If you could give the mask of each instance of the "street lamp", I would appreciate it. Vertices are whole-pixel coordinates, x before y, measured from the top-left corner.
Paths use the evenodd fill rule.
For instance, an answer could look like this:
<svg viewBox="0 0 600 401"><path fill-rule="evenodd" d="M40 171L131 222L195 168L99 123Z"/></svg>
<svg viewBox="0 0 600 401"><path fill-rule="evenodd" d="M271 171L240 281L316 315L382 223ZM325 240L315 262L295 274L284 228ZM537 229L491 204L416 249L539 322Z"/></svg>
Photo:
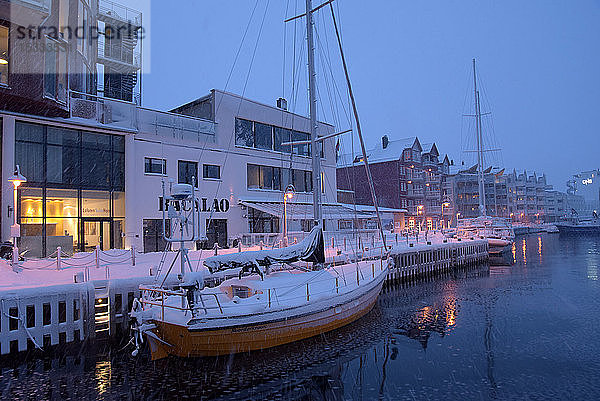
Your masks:
<svg viewBox="0 0 600 401"><path fill-rule="evenodd" d="M17 240L20 236L20 227L17 221L17 191L20 184L25 182L28 180L20 172L20 166L17 164L14 173L8 180L13 183L13 209L14 223L11 227L11 237L13 237L13 249L12 258L13 270L17 271L16 270L19 259L19 253L17 244Z"/></svg>
<svg viewBox="0 0 600 401"><path fill-rule="evenodd" d="M284 203L284 210L283 233L283 238L284 246L288 245L287 231L288 233L287 218L287 201L292 199L295 193L295 189L293 185L289 184L286 189L284 193L283 201Z"/></svg>

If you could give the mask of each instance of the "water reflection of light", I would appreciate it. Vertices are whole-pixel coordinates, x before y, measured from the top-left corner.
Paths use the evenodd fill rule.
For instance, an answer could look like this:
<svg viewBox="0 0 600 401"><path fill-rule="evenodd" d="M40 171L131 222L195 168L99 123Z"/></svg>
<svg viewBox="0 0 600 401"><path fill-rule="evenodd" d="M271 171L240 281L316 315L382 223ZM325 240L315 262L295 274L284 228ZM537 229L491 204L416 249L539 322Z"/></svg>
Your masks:
<svg viewBox="0 0 600 401"><path fill-rule="evenodd" d="M516 263L516 244L517 243L513 242L511 252L512 250L513 262L514 263Z"/></svg>
<svg viewBox="0 0 600 401"><path fill-rule="evenodd" d="M525 265L527 263L526 250L526 241L524 237L522 243L522 247L523 261Z"/></svg>
<svg viewBox="0 0 600 401"><path fill-rule="evenodd" d="M540 264L542 261L542 237L540 236L538 236L538 253L540 260Z"/></svg>
<svg viewBox="0 0 600 401"><path fill-rule="evenodd" d="M98 361L96 364L95 375L96 383L96 387L98 391L98 396L106 392L110 386L111 382L112 371L111 362L109 361Z"/></svg>

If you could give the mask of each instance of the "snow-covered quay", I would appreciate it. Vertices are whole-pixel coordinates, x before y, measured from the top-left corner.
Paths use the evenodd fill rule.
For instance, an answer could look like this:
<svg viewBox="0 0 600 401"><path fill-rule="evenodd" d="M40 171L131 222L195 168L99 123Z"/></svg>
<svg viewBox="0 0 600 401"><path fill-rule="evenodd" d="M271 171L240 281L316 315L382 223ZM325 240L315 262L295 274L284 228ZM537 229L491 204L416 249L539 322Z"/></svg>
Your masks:
<svg viewBox="0 0 600 401"><path fill-rule="evenodd" d="M140 296L140 285L160 284L177 252L141 254L132 249L78 253L68 257L55 254L52 258L40 259L26 259L15 272L9 262L0 260L0 353L4 355L34 348L44 349L54 345L80 341L87 339L93 340L99 336L119 336L128 335L129 315L134 299ZM386 242L391 248L390 256L394 262L388 274L387 281L408 280L449 270L453 268L480 263L488 259L487 242L483 240L446 240L440 235L424 239L389 237ZM331 245L325 250L328 263L341 264L363 259L379 257L382 252L381 245L369 246L348 243L338 248ZM215 254L213 250L189 251L191 265L198 271L204 271L207 285L216 286L229 277L238 276L234 270L211 276L203 265L203 260ZM165 285L176 286L178 282L175 274L171 274ZM218 254L236 253L239 249L221 249ZM175 262L174 273L178 273L179 265ZM258 250L255 246L244 250Z"/></svg>

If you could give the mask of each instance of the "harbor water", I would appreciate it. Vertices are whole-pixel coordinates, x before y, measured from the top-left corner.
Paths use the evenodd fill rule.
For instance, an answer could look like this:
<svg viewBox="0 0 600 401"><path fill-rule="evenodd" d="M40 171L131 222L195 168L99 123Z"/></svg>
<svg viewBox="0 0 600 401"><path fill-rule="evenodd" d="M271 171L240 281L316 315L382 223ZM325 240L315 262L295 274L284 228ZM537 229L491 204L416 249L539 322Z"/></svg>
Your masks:
<svg viewBox="0 0 600 401"><path fill-rule="evenodd" d="M172 358L151 362L146 354L131 357L132 346L101 344L54 349L53 355L29 355L17 361L1 359L0 399L87 399L164 400L183 399L382 400L549 399L600 399L600 322L600 237L580 238L543 234L518 237L511 253L497 265L482 266L420 281L385 287L373 311L352 325L318 337L260 352L223 357L186 360Z"/></svg>

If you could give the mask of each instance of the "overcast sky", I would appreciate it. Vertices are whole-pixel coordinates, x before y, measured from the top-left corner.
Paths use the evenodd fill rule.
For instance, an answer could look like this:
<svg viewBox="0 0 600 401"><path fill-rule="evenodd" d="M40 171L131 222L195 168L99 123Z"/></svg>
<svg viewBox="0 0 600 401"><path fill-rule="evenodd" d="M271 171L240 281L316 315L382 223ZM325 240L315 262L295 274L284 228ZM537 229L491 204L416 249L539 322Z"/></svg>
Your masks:
<svg viewBox="0 0 600 401"><path fill-rule="evenodd" d="M476 58L483 86L485 111L493 112L485 125L486 133L502 150L502 154L489 159L496 165L545 174L556 189L565 190L565 180L578 171L600 167L598 156L600 141L599 105L600 99L600 0L555 1L551 0L502 1L472 0L453 1L337 0L344 45L366 140L371 147L386 133L392 140L416 135L424 142L435 141L441 153L446 153L458 164L464 158L462 151L470 146L464 141L470 134L463 112L468 114L472 99L472 58ZM305 57L295 65L302 74L296 86L300 88L296 102L291 94L294 43L292 22L284 29L283 19L304 7L304 0L237 0L202 0L152 1L149 6L138 5L145 0L123 0L143 10L148 30L143 82L143 102L146 107L168 109L205 95L213 88L223 88L272 105L279 96L287 97L296 112L306 113ZM332 109L327 99L336 97L332 81L325 81L330 60L332 75L341 89L343 75L338 63L329 9L324 7L319 13L316 27L320 45L318 67L320 98L320 119L335 120L342 130L348 126L341 104ZM306 47L301 48L303 20L298 20L295 54L306 54ZM240 43L241 51L228 81ZM264 25L257 41L263 15ZM250 26L243 42L244 33L250 20Z"/></svg>

